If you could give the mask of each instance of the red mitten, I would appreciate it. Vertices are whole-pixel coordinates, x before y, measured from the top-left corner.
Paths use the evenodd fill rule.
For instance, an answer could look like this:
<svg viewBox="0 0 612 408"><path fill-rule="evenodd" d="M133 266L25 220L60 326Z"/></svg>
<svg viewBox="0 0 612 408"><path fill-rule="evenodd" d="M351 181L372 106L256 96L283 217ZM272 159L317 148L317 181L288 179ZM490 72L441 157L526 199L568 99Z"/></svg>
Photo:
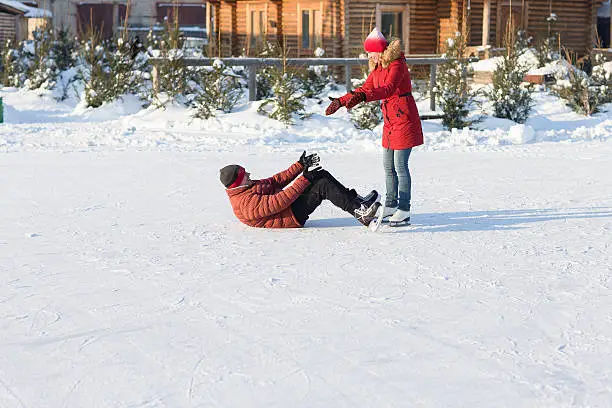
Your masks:
<svg viewBox="0 0 612 408"><path fill-rule="evenodd" d="M330 97L329 98L331 101L330 105L327 108L325 112L326 116L334 114L342 105L339 99Z"/></svg>
<svg viewBox="0 0 612 408"><path fill-rule="evenodd" d="M346 107L348 111L360 103L366 101L366 97L365 93L361 92L354 92L350 100L346 103Z"/></svg>

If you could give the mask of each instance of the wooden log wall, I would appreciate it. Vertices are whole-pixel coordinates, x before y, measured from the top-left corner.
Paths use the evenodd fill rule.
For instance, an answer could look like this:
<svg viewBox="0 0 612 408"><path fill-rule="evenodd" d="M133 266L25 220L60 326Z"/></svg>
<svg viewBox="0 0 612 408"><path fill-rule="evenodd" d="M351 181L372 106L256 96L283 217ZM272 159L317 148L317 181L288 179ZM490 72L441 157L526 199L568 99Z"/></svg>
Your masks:
<svg viewBox="0 0 612 408"><path fill-rule="evenodd" d="M355 57L364 52L363 45L365 38L376 25L377 2L381 7L388 6L402 7L402 13L408 13L404 27L403 40L406 51L410 54L431 54L436 52L437 46L437 19L436 0L387 0L382 3L370 0L358 0L348 2L348 29L346 33L345 52L345 57Z"/></svg>
<svg viewBox="0 0 612 408"><path fill-rule="evenodd" d="M334 54L340 50L340 46L342 39L340 35L340 22L341 2L338 0L290 0L286 1L282 1L282 37L280 41L286 40L286 44L289 56L294 57L313 57L315 48L321 46L326 52L326 57L339 56ZM302 46L302 33L301 16L303 10L314 10L321 14L320 20L315 23L321 26L321 37L319 43L313 43L306 50ZM315 24L312 13L310 19L310 25Z"/></svg>
<svg viewBox="0 0 612 408"><path fill-rule="evenodd" d="M485 0L471 0L471 8L468 20L468 25L470 28L468 46L481 46L482 44L484 5ZM488 44L496 48L497 19L496 21L498 4L498 0L491 0L490 9L490 21L488 33L489 35L489 40Z"/></svg>
<svg viewBox="0 0 612 408"><path fill-rule="evenodd" d="M444 52L446 48L446 43L449 38L454 38L456 32L460 31L460 25L461 19L460 12L462 9L460 1L456 0L439 0L437 3L437 15L439 23L438 48L438 52Z"/></svg>
<svg viewBox="0 0 612 408"><path fill-rule="evenodd" d="M436 4L436 0L419 0L413 2L411 6L410 23L410 45L409 54L433 54L437 52L437 47L438 35L437 31L438 27Z"/></svg>
<svg viewBox="0 0 612 408"><path fill-rule="evenodd" d="M236 15L235 1L223 1L223 0L215 5L215 20L217 24L216 31L217 29L215 42L216 46L222 49L216 52L222 56L233 56L238 47L235 39Z"/></svg>
<svg viewBox="0 0 612 408"><path fill-rule="evenodd" d="M553 26L553 30L561 33L561 44L577 52L582 53L591 47L595 38L596 12L603 0L513 0L512 5L513 11L521 14L518 19L526 30L529 35L535 38L546 34L548 29L546 20L551 12L557 15L558 20ZM444 50L444 42L462 27L467 0L439 0L438 5L439 31L439 44ZM492 47L501 47L502 33L505 28L502 23L508 17L501 15L509 9L510 0L492 0L490 12L489 43ZM470 13L465 15L469 30L469 46L482 46L482 37L484 0L470 0Z"/></svg>
<svg viewBox="0 0 612 408"><path fill-rule="evenodd" d="M376 25L376 3L372 1L362 0L357 0L353 1L349 0L347 3L348 15L348 29L345 33L346 39L344 50L344 57L356 57L364 53L363 42L368 34ZM388 4L401 4L401 1L396 0Z"/></svg>
<svg viewBox="0 0 612 408"><path fill-rule="evenodd" d="M584 51L590 42L587 29L590 27L590 9L592 5L589 0L576 0L572 1L552 1L552 12L558 16L558 20L553 26L553 30L561 33L561 44L578 52ZM548 29L546 19L550 14L551 8L547 1L529 1L529 9L528 34L535 36L545 35Z"/></svg>
<svg viewBox="0 0 612 408"><path fill-rule="evenodd" d="M0 37L1 45L4 46L5 41L9 39L14 41L16 34L17 16L8 13L0 12Z"/></svg>
<svg viewBox="0 0 612 408"><path fill-rule="evenodd" d="M386 6L405 7L408 17L404 27L408 27L407 50L410 54L428 54L444 51L446 40L462 29L465 20L469 27L468 46L482 46L483 13L485 0L470 0L470 13L467 14L467 0L386 0L383 4L373 0L255 0L251 1L221 0L216 7L216 20L221 31L223 55L239 55L250 48L248 38L249 24L247 20L250 10L265 10L267 35L270 40L282 43L285 37L290 57L312 57L315 46L322 45L328 57L356 57L363 52L363 40L376 24L376 8ZM553 29L561 33L562 44L581 53L593 44L597 8L603 0L513 0L513 10L520 9L524 3L526 9L520 13L529 35L538 36L547 32L546 20L551 11L559 17ZM302 48L301 27L301 11L306 9L319 11L322 16L322 43L312 45L307 49ZM489 43L493 48L501 46L500 32L503 11L508 8L509 0L491 0L490 12Z"/></svg>
<svg viewBox="0 0 612 408"><path fill-rule="evenodd" d="M553 26L553 30L559 32L562 46L569 48L581 54L585 52L593 46L596 23L596 10L602 1L586 0L575 0L571 1L555 0L551 0L551 4L545 0L532 0L528 2L528 33L533 36L547 33L547 24L546 19L550 14L551 8L558 18L557 22Z"/></svg>
<svg viewBox="0 0 612 408"><path fill-rule="evenodd" d="M239 54L251 56L258 56L263 46L263 41L268 41L272 43L277 43L279 39L278 36L278 28L279 24L278 11L281 8L279 2L267 1L240 1L236 2L236 32L235 39L237 43ZM251 12L257 13L255 20L255 24L259 24L258 19L263 16L263 20L262 25L265 31L259 35L260 41L253 43L251 37L252 30Z"/></svg>

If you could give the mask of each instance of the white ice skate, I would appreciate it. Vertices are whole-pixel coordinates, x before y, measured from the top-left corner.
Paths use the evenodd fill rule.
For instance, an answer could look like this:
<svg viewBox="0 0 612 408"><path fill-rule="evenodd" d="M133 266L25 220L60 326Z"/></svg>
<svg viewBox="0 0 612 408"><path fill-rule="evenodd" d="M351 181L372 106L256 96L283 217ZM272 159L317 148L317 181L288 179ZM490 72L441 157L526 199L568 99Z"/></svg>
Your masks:
<svg viewBox="0 0 612 408"><path fill-rule="evenodd" d="M402 209L397 209L393 214L388 220L389 224L390 227L394 227L406 225L410 225L410 211L400 210Z"/></svg>

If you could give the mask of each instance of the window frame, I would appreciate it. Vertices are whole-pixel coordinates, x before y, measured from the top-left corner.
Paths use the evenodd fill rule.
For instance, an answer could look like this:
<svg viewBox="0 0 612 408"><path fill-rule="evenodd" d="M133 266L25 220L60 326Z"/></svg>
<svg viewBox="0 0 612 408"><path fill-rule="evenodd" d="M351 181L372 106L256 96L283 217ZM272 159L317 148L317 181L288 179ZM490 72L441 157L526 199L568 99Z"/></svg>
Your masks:
<svg viewBox="0 0 612 408"><path fill-rule="evenodd" d="M375 15L376 23L376 27L381 30L382 26L382 13L387 12L402 13L402 36L401 40L404 46L404 52L409 55L410 49L410 1L404 5L385 4L376 3Z"/></svg>
<svg viewBox="0 0 612 408"><path fill-rule="evenodd" d="M246 42L247 54L260 43L264 41L264 39L268 34L268 3L263 4L246 4ZM255 33L255 29L253 26L252 13L257 13L258 19L258 28L263 28L263 32Z"/></svg>
<svg viewBox="0 0 612 408"><path fill-rule="evenodd" d="M299 2L297 6L297 12L298 20L297 24L298 32L298 48L299 52L304 51L314 51L318 45L318 43L323 44L323 13L324 11L323 2L318 3L315 7L314 3L309 3L308 6L302 7ZM303 47L304 34L303 29L303 12L308 12L309 20L308 34L309 46L308 48Z"/></svg>

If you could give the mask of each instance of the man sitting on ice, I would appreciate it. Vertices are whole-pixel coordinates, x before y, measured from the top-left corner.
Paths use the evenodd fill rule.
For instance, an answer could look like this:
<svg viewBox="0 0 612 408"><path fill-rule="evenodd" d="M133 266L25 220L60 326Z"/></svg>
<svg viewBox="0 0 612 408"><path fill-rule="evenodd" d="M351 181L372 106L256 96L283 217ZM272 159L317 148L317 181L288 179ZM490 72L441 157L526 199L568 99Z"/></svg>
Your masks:
<svg viewBox="0 0 612 408"><path fill-rule="evenodd" d="M250 180L250 174L242 166L233 164L223 167L220 171L220 180L225 187L234 212L238 219L245 224L253 227L274 228L295 228L302 227L317 207L326 199L339 208L349 213L366 226L372 221L380 204L377 200L378 194L374 189L367 197L360 197L354 189L347 189L328 172L319 167L308 169L318 164L320 159L316 153L307 156L305 150L299 160L287 169L269 178L261 180Z"/></svg>

